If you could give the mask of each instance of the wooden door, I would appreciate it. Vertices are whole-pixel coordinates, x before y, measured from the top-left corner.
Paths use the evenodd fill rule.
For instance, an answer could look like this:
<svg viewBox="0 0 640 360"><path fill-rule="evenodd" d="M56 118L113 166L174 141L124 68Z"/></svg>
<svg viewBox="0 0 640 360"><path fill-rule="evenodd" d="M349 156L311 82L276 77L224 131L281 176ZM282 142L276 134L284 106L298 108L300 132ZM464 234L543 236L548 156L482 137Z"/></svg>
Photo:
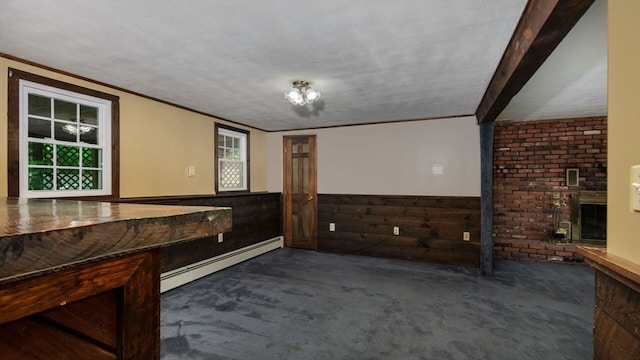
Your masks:
<svg viewBox="0 0 640 360"><path fill-rule="evenodd" d="M284 228L285 246L317 250L317 197L316 138L314 134L307 136L284 136L284 143L283 156L284 172L283 176Z"/></svg>

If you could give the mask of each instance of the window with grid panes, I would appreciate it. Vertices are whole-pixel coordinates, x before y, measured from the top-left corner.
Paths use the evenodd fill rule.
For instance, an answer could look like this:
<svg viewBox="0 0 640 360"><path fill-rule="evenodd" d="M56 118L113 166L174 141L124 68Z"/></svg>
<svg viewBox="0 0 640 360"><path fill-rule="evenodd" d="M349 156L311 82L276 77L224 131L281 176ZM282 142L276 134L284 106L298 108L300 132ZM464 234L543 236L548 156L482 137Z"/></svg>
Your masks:
<svg viewBox="0 0 640 360"><path fill-rule="evenodd" d="M217 151L217 181L218 191L237 191L248 190L247 161L247 133L233 130L221 127L217 127L217 137L216 141Z"/></svg>
<svg viewBox="0 0 640 360"><path fill-rule="evenodd" d="M108 195L111 193L110 133L111 113L111 101L21 80L20 85L20 191L22 197L46 197Z"/></svg>

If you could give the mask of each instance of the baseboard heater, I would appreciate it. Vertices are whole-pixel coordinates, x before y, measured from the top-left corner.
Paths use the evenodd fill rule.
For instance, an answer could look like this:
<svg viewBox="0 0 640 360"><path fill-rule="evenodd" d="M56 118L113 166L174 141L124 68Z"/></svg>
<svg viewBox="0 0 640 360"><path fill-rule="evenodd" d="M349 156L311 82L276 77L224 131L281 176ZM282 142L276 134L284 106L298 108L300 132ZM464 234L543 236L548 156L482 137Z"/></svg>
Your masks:
<svg viewBox="0 0 640 360"><path fill-rule="evenodd" d="M234 265L265 253L283 247L283 237L279 236L274 238L208 259L166 272L161 274L160 291L164 292L180 286L208 275Z"/></svg>

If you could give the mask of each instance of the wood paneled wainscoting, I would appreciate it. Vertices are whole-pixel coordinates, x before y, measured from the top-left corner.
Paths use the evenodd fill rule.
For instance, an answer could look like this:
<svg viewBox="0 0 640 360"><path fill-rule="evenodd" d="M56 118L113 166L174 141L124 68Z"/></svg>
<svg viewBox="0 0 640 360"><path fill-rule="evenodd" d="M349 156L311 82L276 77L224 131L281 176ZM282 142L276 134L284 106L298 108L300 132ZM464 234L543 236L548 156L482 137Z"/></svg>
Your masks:
<svg viewBox="0 0 640 360"><path fill-rule="evenodd" d="M480 197L422 196L359 195L319 194L318 199L318 245L320 251L344 253L373 256L399 258L471 267L480 267ZM469 232L469 241L463 241L463 232ZM394 235L394 227L399 227L399 235ZM335 224L335 231L330 231L330 223Z"/></svg>
<svg viewBox="0 0 640 360"><path fill-rule="evenodd" d="M279 238L277 243L282 244L282 216L281 193L249 193L222 195L178 196L146 198L130 198L122 201L137 203L171 205L198 206L216 206L232 208L232 231L223 234L221 243L217 237L210 237L161 249L161 271L164 277L168 272L185 271L194 264L225 255L243 250L252 251L251 248L265 242ZM173 288L162 285L163 291ZM273 247L275 243L268 246Z"/></svg>

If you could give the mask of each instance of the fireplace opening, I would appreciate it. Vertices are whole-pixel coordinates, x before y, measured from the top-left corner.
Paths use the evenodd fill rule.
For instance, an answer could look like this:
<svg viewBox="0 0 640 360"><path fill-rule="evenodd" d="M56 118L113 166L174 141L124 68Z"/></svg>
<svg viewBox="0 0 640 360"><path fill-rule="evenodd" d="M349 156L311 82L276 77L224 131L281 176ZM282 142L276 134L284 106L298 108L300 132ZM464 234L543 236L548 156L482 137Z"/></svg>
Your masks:
<svg viewBox="0 0 640 360"><path fill-rule="evenodd" d="M606 245L606 239L607 207L606 192L584 192L571 195L571 241L578 242Z"/></svg>
<svg viewBox="0 0 640 360"><path fill-rule="evenodd" d="M582 240L592 240L606 241L606 205L598 204L581 204L581 236Z"/></svg>

